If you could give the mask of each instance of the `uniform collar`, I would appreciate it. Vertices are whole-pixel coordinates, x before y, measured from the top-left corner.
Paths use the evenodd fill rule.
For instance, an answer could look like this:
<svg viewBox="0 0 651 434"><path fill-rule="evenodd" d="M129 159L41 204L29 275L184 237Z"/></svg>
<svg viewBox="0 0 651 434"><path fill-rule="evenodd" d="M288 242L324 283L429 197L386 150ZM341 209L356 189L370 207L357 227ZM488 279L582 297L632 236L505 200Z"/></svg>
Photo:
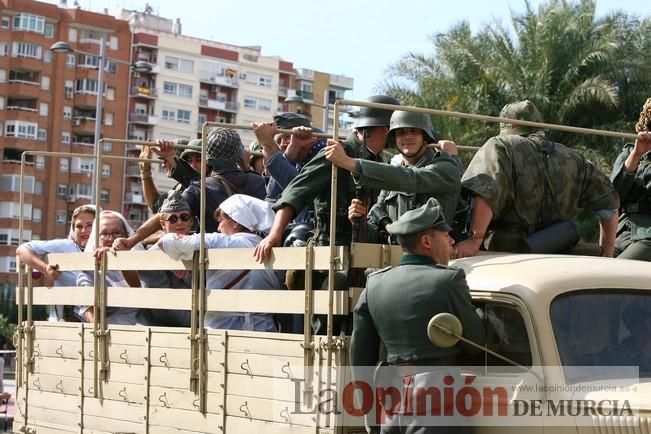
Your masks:
<svg viewBox="0 0 651 434"><path fill-rule="evenodd" d="M401 259L399 265L437 265L432 258L424 255L414 254L404 254Z"/></svg>

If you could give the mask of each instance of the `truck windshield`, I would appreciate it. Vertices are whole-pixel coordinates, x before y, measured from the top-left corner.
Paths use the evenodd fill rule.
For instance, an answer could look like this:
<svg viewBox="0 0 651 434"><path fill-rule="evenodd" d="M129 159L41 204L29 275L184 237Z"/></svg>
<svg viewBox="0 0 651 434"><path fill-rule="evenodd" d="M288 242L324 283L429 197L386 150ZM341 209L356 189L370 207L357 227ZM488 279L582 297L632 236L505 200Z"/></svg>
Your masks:
<svg viewBox="0 0 651 434"><path fill-rule="evenodd" d="M604 379L595 370L590 374L601 378L585 378L585 373L578 369L567 369L572 366L639 366L639 377L651 378L651 291L640 291L615 289L596 289L567 293L554 299L551 305L551 321L567 382L586 381ZM612 368L602 372L615 372Z"/></svg>

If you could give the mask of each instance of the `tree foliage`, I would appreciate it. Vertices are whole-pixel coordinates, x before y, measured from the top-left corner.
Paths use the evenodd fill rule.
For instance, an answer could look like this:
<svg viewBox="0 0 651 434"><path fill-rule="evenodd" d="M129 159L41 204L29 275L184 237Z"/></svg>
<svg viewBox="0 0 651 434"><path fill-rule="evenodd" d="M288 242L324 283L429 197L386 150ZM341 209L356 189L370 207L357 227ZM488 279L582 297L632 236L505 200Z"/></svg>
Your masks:
<svg viewBox="0 0 651 434"><path fill-rule="evenodd" d="M480 114L498 115L502 107L509 102L526 99L533 100L547 122L618 131L633 132L633 125L645 100L651 93L651 63L646 60L651 50L651 21L617 12L601 17L596 16L594 0L584 0L574 3L563 0L549 0L536 10L526 1L524 13L512 13L508 26L497 20L473 33L468 22L460 22L447 31L432 36L433 54L409 53L389 68L383 90L399 98L404 104ZM462 144L479 146L489 137L497 133L499 126L456 118L435 117L432 122L442 134ZM551 138L579 149L606 169L623 143L608 138L550 131Z"/></svg>

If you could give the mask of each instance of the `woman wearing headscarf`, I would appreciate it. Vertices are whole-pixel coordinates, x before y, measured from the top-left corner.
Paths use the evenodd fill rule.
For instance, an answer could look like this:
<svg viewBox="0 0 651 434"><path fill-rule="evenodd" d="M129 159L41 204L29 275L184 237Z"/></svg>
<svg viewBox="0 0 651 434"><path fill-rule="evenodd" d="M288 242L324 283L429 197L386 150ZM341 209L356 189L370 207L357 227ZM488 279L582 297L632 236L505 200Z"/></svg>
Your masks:
<svg viewBox="0 0 651 434"><path fill-rule="evenodd" d="M251 248L257 246L262 239L258 233L268 232L273 222L274 214L270 203L247 195L235 194L226 199L215 212L219 233L209 233L205 235L206 248ZM283 285L274 270L208 270L206 277L206 289L280 289ZM206 313L205 320L206 327L225 329L265 331L277 331L272 314L264 313L232 312L221 312L214 311ZM199 250L200 238L199 234L186 236L177 234L166 234L157 242L160 248L174 259L191 259L195 251Z"/></svg>
<svg viewBox="0 0 651 434"><path fill-rule="evenodd" d="M111 247L114 239L131 235L133 231L122 214L114 211L101 211L99 219L99 240L95 240L95 230L93 226L88 242L85 248L85 252L91 252L98 262L104 253L110 251L114 252ZM106 322L110 324L131 325L146 325L148 322L143 310L135 308L106 307ZM106 274L106 287L140 287L140 282L135 271L108 270ZM75 310L77 315L85 322L94 322L93 306L77 306ZM77 286L94 286L94 272L81 272L77 278ZM137 250L144 249L140 244L132 249Z"/></svg>
<svg viewBox="0 0 651 434"><path fill-rule="evenodd" d="M40 240L35 240L22 244L16 249L16 253L23 263L45 275L56 286L75 286L79 272L71 271L59 271L59 265L47 263L42 259L47 255L54 253L79 253L84 251L92 231L92 227L95 216L95 207L91 205L82 205L74 210L71 218L69 234L66 239ZM63 306L51 306L49 320L52 321L63 320Z"/></svg>
<svg viewBox="0 0 651 434"><path fill-rule="evenodd" d="M620 197L620 217L615 245L615 257L651 261L651 98L648 98L643 107L636 128L638 137L635 143L627 143L614 164L611 180Z"/></svg>

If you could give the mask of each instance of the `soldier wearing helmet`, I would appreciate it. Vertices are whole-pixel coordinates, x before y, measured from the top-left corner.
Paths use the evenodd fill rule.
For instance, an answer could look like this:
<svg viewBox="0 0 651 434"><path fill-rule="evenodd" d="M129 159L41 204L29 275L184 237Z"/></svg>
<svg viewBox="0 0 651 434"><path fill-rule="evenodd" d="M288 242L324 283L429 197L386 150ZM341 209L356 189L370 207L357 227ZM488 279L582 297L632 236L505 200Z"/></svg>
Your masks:
<svg viewBox="0 0 651 434"><path fill-rule="evenodd" d="M280 245L284 229L301 210L314 203L317 239L317 245L329 245L330 186L331 164L325 157L325 153L321 152L307 164L285 189L275 204L276 215L274 224L268 236L256 247L256 257L261 263L268 257L272 247ZM381 109L368 109L361 112L361 117L355 126L355 131L342 145L348 155L357 157L361 155L370 160L381 161L380 153L384 150L389 127L390 118L393 110ZM352 228L347 216L347 208L356 193L355 183L348 172L340 171L338 185L338 203L333 205L337 211L336 243L340 245L348 244L351 240ZM378 95L368 98L370 102L398 105L399 103L395 98L384 95ZM373 196L376 192L368 192L369 196Z"/></svg>
<svg viewBox="0 0 651 434"><path fill-rule="evenodd" d="M543 253L558 253L572 246L571 242L555 244L551 241L578 240L578 234L574 228L569 232L563 228L574 226L571 220L579 208L591 210L600 218L600 245L604 256L613 256L619 198L608 178L595 165L573 150L547 139L542 129L513 123L502 123L499 135L488 140L475 155L462 178L462 186L469 191L473 198L467 239L455 246L455 256L462 257L474 255L482 245L488 250L515 252L530 252L531 239L540 239L540 231L550 243L536 252ZM506 105L500 114L502 118L535 122L542 122L542 117L534 104L527 100Z"/></svg>
<svg viewBox="0 0 651 434"><path fill-rule="evenodd" d="M432 129L430 117L423 113L395 111L391 117L387 145L396 147L403 159L400 165L390 165L350 158L342 150L338 142L331 142L326 149L326 156L334 164L353 173L358 184L369 187L382 189L377 201L368 213L368 221L369 229L366 241L384 241L380 235L384 230L385 223L396 220L407 211L420 207L433 197L440 201L446 221L453 221L460 190L460 162L445 152L432 149L426 145L439 141L439 135ZM367 218L367 204L355 199L349 208L349 219ZM449 141L448 147L455 144Z"/></svg>

